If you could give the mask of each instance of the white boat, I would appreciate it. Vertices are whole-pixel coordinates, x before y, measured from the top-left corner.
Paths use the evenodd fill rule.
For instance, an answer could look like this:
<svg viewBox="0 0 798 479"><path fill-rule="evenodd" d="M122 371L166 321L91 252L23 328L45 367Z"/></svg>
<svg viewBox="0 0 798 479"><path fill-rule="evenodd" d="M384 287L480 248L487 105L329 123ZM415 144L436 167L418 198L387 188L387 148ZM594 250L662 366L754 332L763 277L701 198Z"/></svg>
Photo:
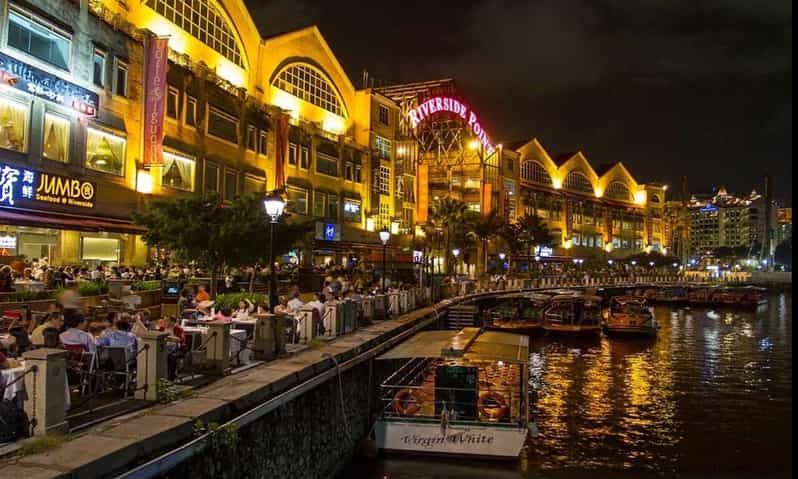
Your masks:
<svg viewBox="0 0 798 479"><path fill-rule="evenodd" d="M601 298L596 296L584 294L586 295L559 295L552 298L543 311L543 328L546 332L556 334L600 334L601 326Z"/></svg>
<svg viewBox="0 0 798 479"><path fill-rule="evenodd" d="M604 324L604 330L609 335L645 335L652 336L656 335L658 327L653 311L648 305L645 298L632 296L616 296L611 298L610 304Z"/></svg>
<svg viewBox="0 0 798 479"><path fill-rule="evenodd" d="M533 425L529 424L528 383L527 379L528 337L524 335L465 327L460 331L433 331L421 332L378 358L378 360L400 360L403 364L380 386L384 407L375 427L377 445L382 451L507 459L517 459Z"/></svg>

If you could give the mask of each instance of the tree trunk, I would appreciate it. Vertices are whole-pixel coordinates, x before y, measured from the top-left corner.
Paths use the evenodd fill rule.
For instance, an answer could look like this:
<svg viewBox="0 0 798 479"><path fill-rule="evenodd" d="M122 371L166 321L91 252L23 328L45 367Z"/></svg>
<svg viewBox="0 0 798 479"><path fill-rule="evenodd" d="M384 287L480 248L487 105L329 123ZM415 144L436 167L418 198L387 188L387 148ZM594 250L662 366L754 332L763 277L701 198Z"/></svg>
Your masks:
<svg viewBox="0 0 798 479"><path fill-rule="evenodd" d="M210 294L211 298L215 298L217 294L217 282L218 270L218 266L212 265L210 271L211 275Z"/></svg>
<svg viewBox="0 0 798 479"><path fill-rule="evenodd" d="M250 275L249 288L249 293L252 294L254 289L255 272L254 265L253 267Z"/></svg>

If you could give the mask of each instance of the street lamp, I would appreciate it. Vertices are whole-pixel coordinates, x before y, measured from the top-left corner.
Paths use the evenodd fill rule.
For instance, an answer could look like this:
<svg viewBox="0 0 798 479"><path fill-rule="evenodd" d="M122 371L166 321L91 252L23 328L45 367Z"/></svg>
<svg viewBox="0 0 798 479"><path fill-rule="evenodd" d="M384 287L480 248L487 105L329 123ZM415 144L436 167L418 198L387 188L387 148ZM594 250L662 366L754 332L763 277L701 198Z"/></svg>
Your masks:
<svg viewBox="0 0 798 479"><path fill-rule="evenodd" d="M456 269L458 257L460 253L460 249L456 248L452 250L452 253L454 257L454 271L456 275Z"/></svg>
<svg viewBox="0 0 798 479"><path fill-rule="evenodd" d="M387 255L387 244L390 239L391 233L385 226L379 233L379 237L383 245L383 265L382 286L382 290L384 294L386 291L386 285L385 281L387 273L386 259Z"/></svg>
<svg viewBox="0 0 798 479"><path fill-rule="evenodd" d="M504 271L506 254L502 252L503 253L499 253L499 257L501 262L501 271Z"/></svg>
<svg viewBox="0 0 798 479"><path fill-rule="evenodd" d="M278 301L277 294L277 289L276 270L274 262L274 233L275 225L282 214L285 206L285 203L277 192L273 192L264 199L264 206L267 213L271 217L270 228L269 256L271 275L270 273L269 304L270 312L273 313Z"/></svg>
<svg viewBox="0 0 798 479"><path fill-rule="evenodd" d="M636 266L637 263L636 260L632 260L631 263L632 266Z"/></svg>
<svg viewBox="0 0 798 479"><path fill-rule="evenodd" d="M649 264L652 268L654 265L654 261L650 261Z"/></svg>

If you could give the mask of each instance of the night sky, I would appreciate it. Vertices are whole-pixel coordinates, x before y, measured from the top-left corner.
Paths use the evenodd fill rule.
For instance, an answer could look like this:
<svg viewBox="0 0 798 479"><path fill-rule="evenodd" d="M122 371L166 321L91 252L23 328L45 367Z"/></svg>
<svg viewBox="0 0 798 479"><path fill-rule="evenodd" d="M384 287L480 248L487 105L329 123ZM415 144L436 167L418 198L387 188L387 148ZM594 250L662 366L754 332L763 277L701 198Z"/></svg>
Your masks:
<svg viewBox="0 0 798 479"><path fill-rule="evenodd" d="M357 88L361 88L363 68L384 85L449 77L455 78L496 144L537 137L552 156L565 151L581 150L594 165L622 161L640 182L667 182L675 193L683 173L688 176L690 192L708 192L722 184L734 194L762 190L762 176L768 172L775 180L775 197L790 205L792 194L792 9L790 1L710 0L544 0L540 1L462 0L451 1L245 0L262 35L269 35L316 23Z"/></svg>

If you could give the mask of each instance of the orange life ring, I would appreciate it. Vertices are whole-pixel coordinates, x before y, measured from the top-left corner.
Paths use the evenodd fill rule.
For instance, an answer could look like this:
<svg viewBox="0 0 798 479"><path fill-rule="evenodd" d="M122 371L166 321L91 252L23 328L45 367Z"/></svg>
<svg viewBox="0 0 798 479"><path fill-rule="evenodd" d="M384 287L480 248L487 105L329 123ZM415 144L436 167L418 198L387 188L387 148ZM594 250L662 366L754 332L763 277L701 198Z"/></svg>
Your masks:
<svg viewBox="0 0 798 479"><path fill-rule="evenodd" d="M392 406L395 413L404 416L411 416L417 413L420 409L420 402L417 397L411 389L405 388L398 391L392 401Z"/></svg>
<svg viewBox="0 0 798 479"><path fill-rule="evenodd" d="M478 406L480 414L492 419L500 419L504 417L508 414L509 410L503 395L494 391L484 391L479 393ZM496 406L488 406L487 403L489 401L496 403Z"/></svg>

